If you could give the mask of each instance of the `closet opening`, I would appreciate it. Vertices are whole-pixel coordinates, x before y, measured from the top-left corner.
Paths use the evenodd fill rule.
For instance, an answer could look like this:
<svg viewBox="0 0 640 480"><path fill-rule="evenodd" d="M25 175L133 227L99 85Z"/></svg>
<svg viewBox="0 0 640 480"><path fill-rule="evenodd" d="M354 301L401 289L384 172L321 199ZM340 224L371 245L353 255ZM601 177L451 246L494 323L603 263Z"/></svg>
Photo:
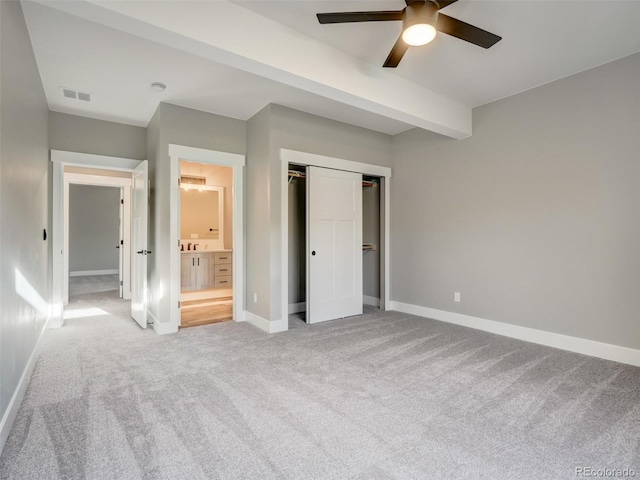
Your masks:
<svg viewBox="0 0 640 480"><path fill-rule="evenodd" d="M289 329L309 323L307 312L307 298L308 294L307 271L309 257L308 226L308 203L309 199L308 182L309 166L288 163L288 299ZM381 288L381 262L379 245L383 242L381 226L381 178L376 176L362 175L362 186L362 292L363 313L380 308Z"/></svg>
<svg viewBox="0 0 640 480"><path fill-rule="evenodd" d="M181 315L180 328L184 328L233 320L233 206L233 167L199 163L180 160L180 213L179 220L180 242L180 276L181 280L180 309Z"/></svg>

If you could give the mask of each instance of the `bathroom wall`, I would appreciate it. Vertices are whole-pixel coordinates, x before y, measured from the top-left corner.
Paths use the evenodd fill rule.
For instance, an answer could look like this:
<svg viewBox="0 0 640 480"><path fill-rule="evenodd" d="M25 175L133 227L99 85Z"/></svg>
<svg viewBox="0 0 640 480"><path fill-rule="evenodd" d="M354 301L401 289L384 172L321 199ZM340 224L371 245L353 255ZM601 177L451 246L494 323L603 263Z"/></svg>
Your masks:
<svg viewBox="0 0 640 480"><path fill-rule="evenodd" d="M231 249L233 245L233 168L213 165L202 164L191 162L181 161L180 167L181 175L188 175L202 177L206 177L206 185L211 186L218 186L224 188L224 213L223 244L225 249ZM206 238L200 238L196 241L204 247L208 242ZM184 238L187 242L192 241L190 238Z"/></svg>

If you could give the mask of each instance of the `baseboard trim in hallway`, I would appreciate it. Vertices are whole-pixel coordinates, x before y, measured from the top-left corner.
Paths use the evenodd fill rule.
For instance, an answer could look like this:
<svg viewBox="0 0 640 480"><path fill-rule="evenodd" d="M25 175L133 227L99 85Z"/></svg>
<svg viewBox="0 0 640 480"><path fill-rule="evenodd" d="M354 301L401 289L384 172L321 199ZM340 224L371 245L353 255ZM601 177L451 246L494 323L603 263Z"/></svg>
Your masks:
<svg viewBox="0 0 640 480"><path fill-rule="evenodd" d="M6 411L0 423L0 453L2 453L6 442L23 400L41 350L43 336L48 327L49 321L49 317L43 326L35 346L31 354L27 364L24 369L19 382L10 401Z"/></svg>
<svg viewBox="0 0 640 480"><path fill-rule="evenodd" d="M471 328L542 345L635 366L640 366L640 350L546 331L481 318L452 312L395 301L391 301L390 309L427 318Z"/></svg>

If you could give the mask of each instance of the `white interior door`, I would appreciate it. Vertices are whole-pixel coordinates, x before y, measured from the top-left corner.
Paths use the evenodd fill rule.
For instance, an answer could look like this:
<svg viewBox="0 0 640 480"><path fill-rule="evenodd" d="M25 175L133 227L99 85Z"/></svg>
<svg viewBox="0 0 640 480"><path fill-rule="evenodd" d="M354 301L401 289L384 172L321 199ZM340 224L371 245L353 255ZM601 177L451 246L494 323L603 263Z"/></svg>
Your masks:
<svg viewBox="0 0 640 480"><path fill-rule="evenodd" d="M120 188L119 222L119 234L118 243L115 247L118 249L119 261L119 297L123 299L124 267L124 199L124 188Z"/></svg>
<svg viewBox="0 0 640 480"><path fill-rule="evenodd" d="M132 180L132 239L131 244L132 250L131 255L132 259L131 264L131 317L143 328L147 328L147 255L152 252L147 250L148 180L148 165L146 159L134 170Z"/></svg>
<svg viewBox="0 0 640 480"><path fill-rule="evenodd" d="M308 234L307 239L307 323L315 323L350 316L362 314L362 174L309 166L307 178L308 211L307 220Z"/></svg>

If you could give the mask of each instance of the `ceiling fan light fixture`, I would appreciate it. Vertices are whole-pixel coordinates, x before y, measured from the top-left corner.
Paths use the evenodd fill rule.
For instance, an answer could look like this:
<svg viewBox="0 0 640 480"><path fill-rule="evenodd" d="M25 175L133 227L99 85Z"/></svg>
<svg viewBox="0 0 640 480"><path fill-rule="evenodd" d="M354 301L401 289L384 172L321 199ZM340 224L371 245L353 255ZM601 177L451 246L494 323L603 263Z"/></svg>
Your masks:
<svg viewBox="0 0 640 480"><path fill-rule="evenodd" d="M436 27L438 12L438 5L430 1L424 2L417 2L409 4L404 11L402 40L408 45L413 46L419 46L424 45L432 41L435 37L437 33Z"/></svg>
<svg viewBox="0 0 640 480"><path fill-rule="evenodd" d="M404 42L411 46L422 46L432 41L436 36L437 31L431 24L414 24L405 29L402 34L402 38Z"/></svg>

